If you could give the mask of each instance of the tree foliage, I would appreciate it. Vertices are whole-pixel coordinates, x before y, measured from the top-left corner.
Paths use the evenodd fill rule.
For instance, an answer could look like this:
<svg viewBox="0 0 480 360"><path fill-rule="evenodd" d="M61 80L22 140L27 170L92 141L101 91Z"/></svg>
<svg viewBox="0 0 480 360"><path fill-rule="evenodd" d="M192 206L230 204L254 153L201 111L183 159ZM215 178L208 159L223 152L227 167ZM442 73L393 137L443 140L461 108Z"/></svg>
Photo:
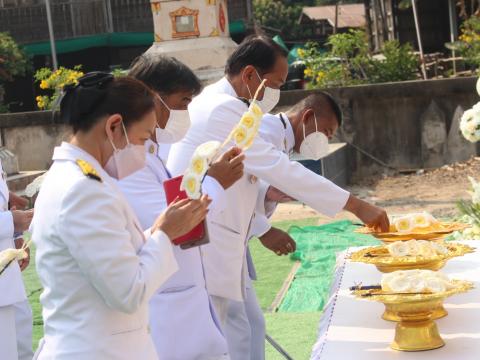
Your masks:
<svg viewBox="0 0 480 360"><path fill-rule="evenodd" d="M31 68L30 60L28 57L9 34L5 33L0 33L0 113L8 111L8 106L3 103L3 93L4 95L3 84L6 82L13 81L14 77L25 75Z"/></svg>
<svg viewBox="0 0 480 360"><path fill-rule="evenodd" d="M389 41L384 44L381 57L373 57L369 52L365 33L360 30L351 30L347 33L336 34L330 36L327 43L329 50L325 53L320 52L317 43L309 43L304 50L299 50L299 55L306 63L305 76L310 82L310 87L317 88L354 85L356 84L390 82L416 79L418 67L418 60L410 44L400 45L398 41Z"/></svg>

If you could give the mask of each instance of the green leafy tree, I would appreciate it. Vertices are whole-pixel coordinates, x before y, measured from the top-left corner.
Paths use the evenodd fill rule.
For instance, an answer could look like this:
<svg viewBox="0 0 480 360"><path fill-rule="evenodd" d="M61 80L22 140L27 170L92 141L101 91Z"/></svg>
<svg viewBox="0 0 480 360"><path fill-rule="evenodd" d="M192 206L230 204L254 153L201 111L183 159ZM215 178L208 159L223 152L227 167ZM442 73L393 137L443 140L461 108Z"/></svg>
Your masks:
<svg viewBox="0 0 480 360"><path fill-rule="evenodd" d="M461 56L464 57L465 61L475 69L479 70L480 66L480 18L477 16L473 16L462 23L461 27L461 35L459 36L459 40L453 43L446 44L448 48L458 51Z"/></svg>
<svg viewBox="0 0 480 360"><path fill-rule="evenodd" d="M416 78L419 63L412 47L409 43L402 45L396 40L385 42L382 51L384 58L383 60L370 59L370 66L368 67L367 76L369 82L376 83L412 80Z"/></svg>
<svg viewBox="0 0 480 360"><path fill-rule="evenodd" d="M253 0L254 16L256 21L263 26L275 29L280 31L283 37L287 39L298 37L303 32L298 22L300 16L302 11L302 7L297 5L286 5L282 0Z"/></svg>
<svg viewBox="0 0 480 360"><path fill-rule="evenodd" d="M349 32L332 35L328 38L327 45L330 50L323 54L316 43L308 43L305 50L299 51L299 55L306 63L305 75L310 81L311 87L330 87L351 85L365 83L367 75L366 75L368 64L368 45L365 32L358 30L350 30Z"/></svg>
<svg viewBox="0 0 480 360"><path fill-rule="evenodd" d="M7 82L13 81L15 76L23 76L31 69L30 60L28 57L9 34L5 33L0 33L0 113L8 111L8 106L3 103L3 93L4 95L3 85Z"/></svg>
<svg viewBox="0 0 480 360"><path fill-rule="evenodd" d="M345 86L367 83L374 83L411 80L417 78L418 60L409 44L401 45L396 41L386 42L382 50L384 56L380 59L372 57L368 50L365 33L360 30L351 30L346 33L331 35L327 42L329 52L321 52L317 44L313 43L307 44L306 48L298 51L300 56L306 63L305 76L310 81L309 86L313 88L319 88Z"/></svg>

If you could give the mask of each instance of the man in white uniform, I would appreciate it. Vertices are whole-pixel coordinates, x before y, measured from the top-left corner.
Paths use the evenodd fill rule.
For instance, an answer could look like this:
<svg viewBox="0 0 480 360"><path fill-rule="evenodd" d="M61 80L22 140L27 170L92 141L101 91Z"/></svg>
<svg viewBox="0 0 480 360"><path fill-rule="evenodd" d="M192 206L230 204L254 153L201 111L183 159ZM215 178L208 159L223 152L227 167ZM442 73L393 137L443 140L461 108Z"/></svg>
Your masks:
<svg viewBox="0 0 480 360"><path fill-rule="evenodd" d="M32 313L26 295L22 278L21 272L28 264L28 259L20 264L16 261L10 264L0 276L0 359L5 360L29 360L33 357L32 346ZM6 182L6 177L0 160L0 251L9 248L21 248L23 241L20 236L29 226L33 215L32 211L13 210L9 212L8 207L9 201L13 206L23 207L22 203L14 194L10 194Z"/></svg>
<svg viewBox="0 0 480 360"><path fill-rule="evenodd" d="M121 188L140 221L144 229L150 228L157 217L166 207L165 194L162 183L172 177L165 166L159 152L160 145L173 143L182 139L190 125L187 106L191 99L200 89L200 82L189 68L172 57L143 55L133 63L130 75L144 82L158 94L157 119L158 125L155 136L146 141L146 167L119 182ZM210 303L209 297L205 287L202 261L199 248L183 249L175 245L174 254L180 269L158 291L150 301L150 325L152 338L156 347L159 359L172 360L197 359L224 359L228 350L226 342ZM222 201L223 192L243 175L242 156L239 149L233 149L212 165L203 183L203 192L209 195L213 200L209 210L212 212L221 210L224 205Z"/></svg>
<svg viewBox="0 0 480 360"><path fill-rule="evenodd" d="M304 152L308 147L301 147L304 139L315 132L315 128L309 125L316 122L318 131L324 135L326 140L331 139L341 124L342 116L339 106L328 94L321 92L308 96L292 107L287 113L271 114L265 114L262 121L259 134L265 141L274 145L277 150L289 155L295 150L298 154L303 149L305 158L316 159L325 156L328 149L328 141L322 142L323 146L318 148L313 144L316 154ZM254 290L251 283L247 283L247 295L244 302L230 301L228 308L228 316L225 329L227 336L229 348L233 359L240 359L242 354L249 351L252 359L263 359L265 351L265 321ZM272 215L278 202L284 202L294 200L287 195L270 186L267 192L266 198L257 202L257 217L264 215L267 219ZM247 258L248 269L251 280L256 280L256 274L252 260ZM303 130L303 125L310 126L304 135ZM251 228L251 234L255 235L256 228ZM236 358L235 354L240 354Z"/></svg>
<svg viewBox="0 0 480 360"><path fill-rule="evenodd" d="M265 243L283 233L263 221L256 223L260 216L254 216L257 199L265 199L266 187L260 187L259 178L290 196L299 200L325 215L333 216L344 209L353 213L367 224L385 229L389 226L387 215L384 211L355 197L331 182L305 168L298 163L290 161L286 154L276 149L274 145L257 136L252 145L245 153L245 176L226 191L229 206L221 214L208 216L208 220L211 242L202 247L207 287L224 325L226 319L229 300L244 301L246 294L247 271L246 260L246 244L251 224L256 227L261 240ZM263 79L267 79L265 86L259 93L259 103L264 113L270 112L279 100L279 88L284 84L288 70L285 51L270 39L260 36L248 38L236 49L227 62L225 78L205 88L192 102L189 108L192 122L192 126L183 140L172 146L167 165L174 175L182 173L188 165L188 161L198 145L206 141L215 140L223 142L248 108L248 99L252 98ZM289 238L284 244L284 251L293 248ZM249 354L243 354L243 359L251 358ZM308 130L316 124L308 125Z"/></svg>

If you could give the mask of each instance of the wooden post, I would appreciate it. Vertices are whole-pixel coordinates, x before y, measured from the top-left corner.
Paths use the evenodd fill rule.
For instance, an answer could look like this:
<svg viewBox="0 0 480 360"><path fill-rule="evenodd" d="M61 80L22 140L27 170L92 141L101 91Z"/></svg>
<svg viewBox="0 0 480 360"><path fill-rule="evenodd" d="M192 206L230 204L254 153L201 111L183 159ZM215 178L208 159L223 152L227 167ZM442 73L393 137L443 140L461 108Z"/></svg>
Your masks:
<svg viewBox="0 0 480 360"><path fill-rule="evenodd" d="M372 25L372 21L370 12L371 8L370 3L371 0L364 0L365 13L366 21L366 25L368 38L369 46L369 50L372 51L374 50L373 38Z"/></svg>
<svg viewBox="0 0 480 360"><path fill-rule="evenodd" d="M338 24L339 8L339 4L340 0L337 0L336 4L335 5L335 15L334 28L333 33L336 34L338 29Z"/></svg>

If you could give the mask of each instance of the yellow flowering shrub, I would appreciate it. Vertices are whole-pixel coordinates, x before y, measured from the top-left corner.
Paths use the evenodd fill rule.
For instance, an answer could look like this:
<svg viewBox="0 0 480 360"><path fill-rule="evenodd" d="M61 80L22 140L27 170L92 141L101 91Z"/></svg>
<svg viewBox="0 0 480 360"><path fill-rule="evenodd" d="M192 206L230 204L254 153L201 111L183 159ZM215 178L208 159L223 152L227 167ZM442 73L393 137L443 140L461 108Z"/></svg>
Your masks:
<svg viewBox="0 0 480 360"><path fill-rule="evenodd" d="M75 85L78 83L78 79L85 74L81 71L81 65L77 65L72 70L61 66L58 70L54 71L48 68L39 69L34 76L36 81L39 85L40 89L47 92L48 94L36 96L37 107L42 110L46 110L51 109L60 95L63 88L68 85Z"/></svg>
<svg viewBox="0 0 480 360"><path fill-rule="evenodd" d="M477 69L480 67L480 18L474 15L466 20L461 26L461 33L457 42L447 44L447 47L451 48L458 51L461 56L464 57L466 62L472 66Z"/></svg>

